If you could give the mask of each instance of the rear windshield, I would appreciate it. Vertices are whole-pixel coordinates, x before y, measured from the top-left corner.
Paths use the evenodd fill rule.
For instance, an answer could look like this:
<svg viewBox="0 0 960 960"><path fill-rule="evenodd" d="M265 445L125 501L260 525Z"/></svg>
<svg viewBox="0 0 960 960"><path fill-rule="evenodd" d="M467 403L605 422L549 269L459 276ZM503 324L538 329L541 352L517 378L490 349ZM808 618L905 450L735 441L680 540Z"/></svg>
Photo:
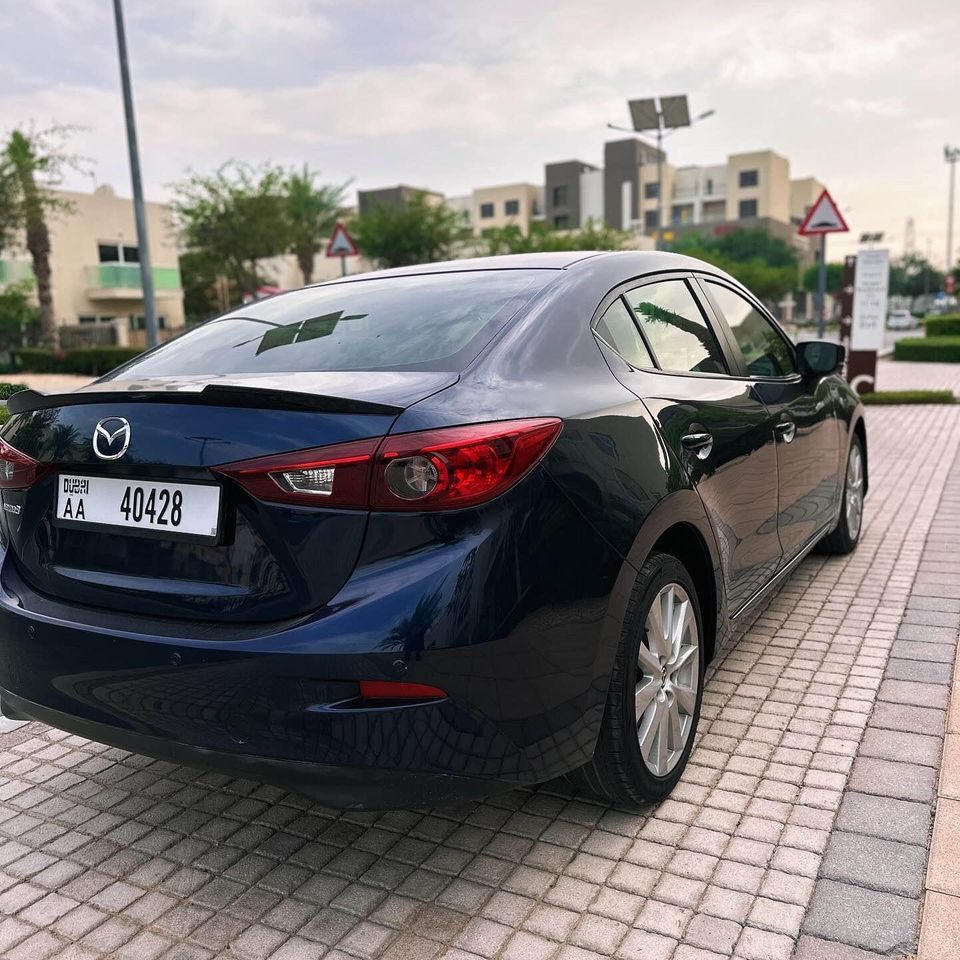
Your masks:
<svg viewBox="0 0 960 960"><path fill-rule="evenodd" d="M556 276L553 271L510 270L451 273L374 279L309 288L267 300L206 323L115 371L110 377L152 377L186 375L388 369L416 367L458 369L474 358L504 322L511 318Z"/></svg>

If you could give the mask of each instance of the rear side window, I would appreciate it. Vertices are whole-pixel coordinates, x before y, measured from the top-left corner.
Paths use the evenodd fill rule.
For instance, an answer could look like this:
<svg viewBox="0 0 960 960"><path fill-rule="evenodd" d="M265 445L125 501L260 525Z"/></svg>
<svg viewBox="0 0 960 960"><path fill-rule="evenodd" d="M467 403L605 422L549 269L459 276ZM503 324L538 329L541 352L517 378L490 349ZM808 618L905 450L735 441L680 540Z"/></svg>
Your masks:
<svg viewBox="0 0 960 960"><path fill-rule="evenodd" d="M612 303L596 326L597 333L633 367L653 367L654 363L642 339L634 320L622 300L618 299Z"/></svg>
<svg viewBox="0 0 960 960"><path fill-rule="evenodd" d="M782 377L797 372L791 349L784 338L773 326L768 319L747 300L727 287L708 281L706 285L732 332L743 354L748 373L752 377Z"/></svg>
<svg viewBox="0 0 960 960"><path fill-rule="evenodd" d="M690 373L727 373L721 350L684 280L668 280L643 286L628 292L625 297L634 311L661 368L666 371Z"/></svg>
<svg viewBox="0 0 960 960"><path fill-rule="evenodd" d="M307 288L260 302L206 323L134 361L112 374L125 378L167 376L409 368L458 369L473 359L499 328L522 309L557 275L553 270L465 272L379 278Z"/></svg>

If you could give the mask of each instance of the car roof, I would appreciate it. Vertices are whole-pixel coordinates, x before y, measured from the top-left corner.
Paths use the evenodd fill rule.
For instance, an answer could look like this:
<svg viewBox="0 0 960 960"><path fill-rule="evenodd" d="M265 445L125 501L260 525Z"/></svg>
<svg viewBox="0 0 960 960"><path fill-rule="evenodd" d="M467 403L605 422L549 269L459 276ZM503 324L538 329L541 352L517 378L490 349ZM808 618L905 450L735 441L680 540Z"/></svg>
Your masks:
<svg viewBox="0 0 960 960"><path fill-rule="evenodd" d="M705 271L731 279L721 270L706 262L682 255L663 251L624 250L620 251L558 251L477 257L408 266L355 274L351 276L325 281L323 285L360 281L380 278L443 273L520 269L557 271L574 269L588 271L602 267L607 269L615 265L621 267L627 275L637 276L664 271Z"/></svg>

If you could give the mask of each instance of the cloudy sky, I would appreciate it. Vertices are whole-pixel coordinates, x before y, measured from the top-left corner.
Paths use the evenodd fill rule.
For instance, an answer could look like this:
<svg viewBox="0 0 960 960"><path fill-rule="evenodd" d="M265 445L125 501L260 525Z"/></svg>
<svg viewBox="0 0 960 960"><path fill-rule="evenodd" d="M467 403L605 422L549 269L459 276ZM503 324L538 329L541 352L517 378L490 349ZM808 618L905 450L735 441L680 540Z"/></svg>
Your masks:
<svg viewBox="0 0 960 960"><path fill-rule="evenodd" d="M404 3L369 0L126 0L125 8L147 196L161 199L188 168L205 171L231 157L288 164L307 162L330 180L368 187L404 182L458 195L478 186L521 180L542 182L544 161L575 158L600 164L607 122L629 123L625 103L629 97L688 92L694 114L713 107L717 115L667 141L675 164L720 162L730 152L770 147L789 158L792 176L814 175L826 182L846 213L853 232L884 230L893 250L902 248L907 217L915 218L917 248L939 262L945 258L947 175L942 146L960 140L960 8L956 0L791 0L685 0L675 3L640 0L485 0L481 3L428 0ZM0 46L0 132L23 122L77 124L76 149L94 161L95 180L130 194L110 0L7 0ZM831 238L831 260L855 243ZM85 189L91 181L74 178L70 186Z"/></svg>

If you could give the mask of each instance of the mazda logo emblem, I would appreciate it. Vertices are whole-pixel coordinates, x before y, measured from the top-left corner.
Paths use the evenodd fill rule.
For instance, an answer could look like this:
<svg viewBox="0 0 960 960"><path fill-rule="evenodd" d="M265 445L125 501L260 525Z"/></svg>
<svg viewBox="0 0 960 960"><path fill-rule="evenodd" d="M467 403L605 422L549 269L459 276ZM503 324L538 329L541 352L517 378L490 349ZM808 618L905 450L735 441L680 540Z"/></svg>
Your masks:
<svg viewBox="0 0 960 960"><path fill-rule="evenodd" d="M93 449L96 456L103 460L117 460L125 454L130 444L131 434L129 422L124 417L110 417L100 420L96 425L93 436Z"/></svg>

